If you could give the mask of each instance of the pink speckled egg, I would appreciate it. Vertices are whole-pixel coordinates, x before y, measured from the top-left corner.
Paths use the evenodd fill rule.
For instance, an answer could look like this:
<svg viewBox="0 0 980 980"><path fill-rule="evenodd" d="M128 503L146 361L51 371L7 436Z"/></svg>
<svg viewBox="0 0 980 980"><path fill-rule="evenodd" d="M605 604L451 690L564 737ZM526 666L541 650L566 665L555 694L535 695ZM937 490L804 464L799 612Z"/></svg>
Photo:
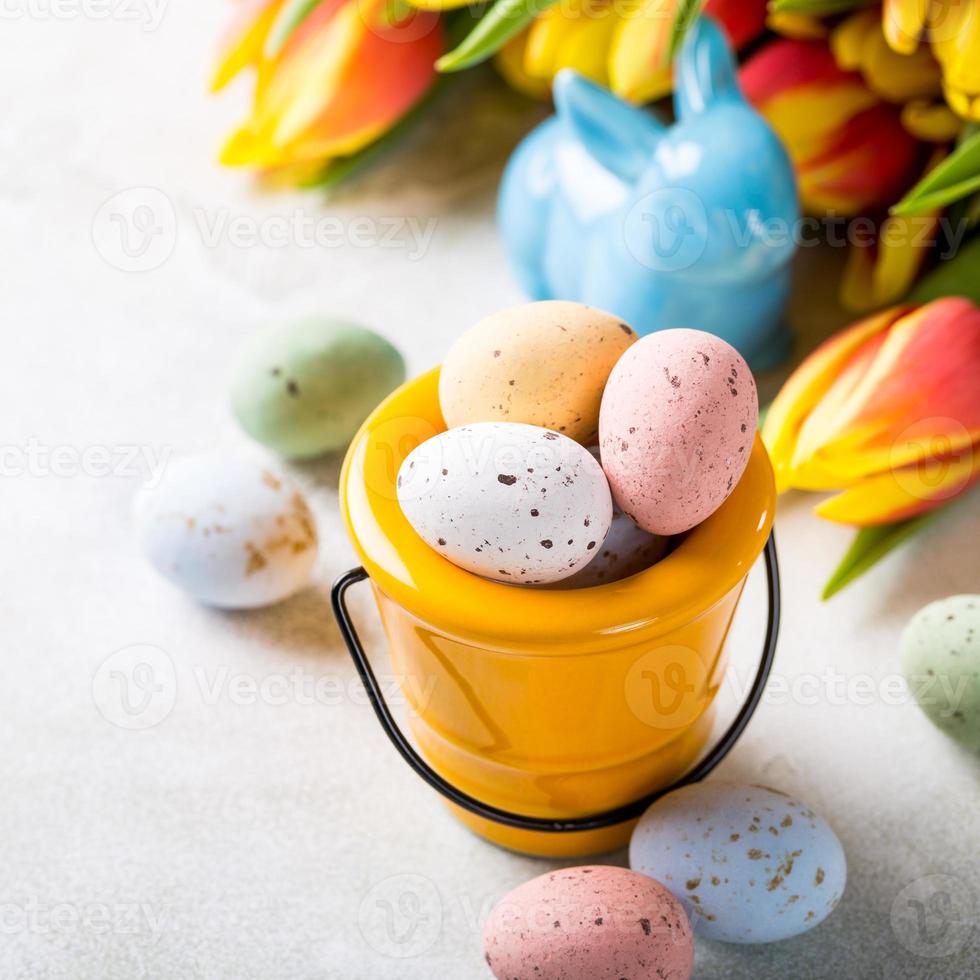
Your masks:
<svg viewBox="0 0 980 980"><path fill-rule="evenodd" d="M653 534L670 535L685 532L708 518L724 502L744 472L752 447L758 419L758 401L755 381L744 359L733 347L714 335L690 329L671 329L648 335L628 349L614 367L604 392L600 414L600 441L602 464L617 504L643 529Z"/></svg>
<svg viewBox="0 0 980 980"><path fill-rule="evenodd" d="M601 866L571 868L542 875L509 892L492 910L484 931L484 953L492 973L500 980L689 980L694 958L693 933L683 906L657 880L622 868Z"/></svg>

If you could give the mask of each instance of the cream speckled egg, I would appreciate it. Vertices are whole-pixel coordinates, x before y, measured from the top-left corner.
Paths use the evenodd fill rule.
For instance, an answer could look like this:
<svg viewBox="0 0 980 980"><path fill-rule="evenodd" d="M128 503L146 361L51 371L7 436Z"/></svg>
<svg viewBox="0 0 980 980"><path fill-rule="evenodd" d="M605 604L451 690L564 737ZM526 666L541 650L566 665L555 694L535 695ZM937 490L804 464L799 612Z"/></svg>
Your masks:
<svg viewBox="0 0 980 980"><path fill-rule="evenodd" d="M603 388L616 361L637 338L631 327L615 316L581 304L561 301L544 301L508 308L485 318L460 337L452 347L442 365L439 388L440 403L447 426L454 427L475 422L503 421L533 424L552 429L583 443L595 440Z"/></svg>
<svg viewBox="0 0 980 980"><path fill-rule="evenodd" d="M397 478L397 494L402 510L417 533L444 557L472 573L511 584L536 584L561 580L585 565L606 536L612 518L612 500L601 466L583 446L551 430L517 423L479 423L448 430L419 445L403 462Z"/></svg>
<svg viewBox="0 0 980 980"><path fill-rule="evenodd" d="M275 471L251 461L217 456L183 458L169 464L159 486L140 492L135 505L137 531L142 550L157 571L204 604L228 609L260 607L282 600L307 585L317 550L317 536L313 518L301 493Z"/></svg>
<svg viewBox="0 0 980 980"><path fill-rule="evenodd" d="M486 961L497 980L626 980L689 980L695 959L692 929L683 908L663 885L648 877L619 867L587 866L546 873L514 889L494 907L485 926L483 946Z"/></svg>
<svg viewBox="0 0 980 980"><path fill-rule="evenodd" d="M603 465L617 504L643 528L653 534L672 535L689 530L709 517L727 498L745 470L752 447L759 413L755 380L742 356L723 340L705 332L677 328L648 335L628 350L613 369L603 396L600 418L600 443Z"/></svg>
<svg viewBox="0 0 980 980"><path fill-rule="evenodd" d="M765 787L711 780L680 788L652 804L636 826L629 848L630 867L658 879L683 903L699 936L734 943L763 943L787 939L815 927L835 909L846 885L846 860L840 842L829 824L807 805L790 796Z"/></svg>

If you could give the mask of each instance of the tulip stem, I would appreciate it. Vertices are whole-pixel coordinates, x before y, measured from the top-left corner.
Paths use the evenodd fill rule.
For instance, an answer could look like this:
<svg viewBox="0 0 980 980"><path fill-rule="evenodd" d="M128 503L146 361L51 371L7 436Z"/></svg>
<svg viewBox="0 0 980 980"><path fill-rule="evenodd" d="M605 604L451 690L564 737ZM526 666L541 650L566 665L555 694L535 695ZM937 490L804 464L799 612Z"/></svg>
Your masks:
<svg viewBox="0 0 980 980"><path fill-rule="evenodd" d="M976 235L962 246L953 258L942 261L921 280L909 296L909 302L921 304L946 296L957 295L971 299L975 303L980 304L980 275L976 272L980 266L980 235Z"/></svg>
<svg viewBox="0 0 980 980"><path fill-rule="evenodd" d="M769 7L770 11L774 13L788 13L801 14L818 17L831 15L873 5L879 0L772 0Z"/></svg>
<svg viewBox="0 0 980 980"><path fill-rule="evenodd" d="M672 64L676 55L682 44L687 33L699 16L706 0L682 0L673 21L666 51L663 61L663 66L668 67Z"/></svg>

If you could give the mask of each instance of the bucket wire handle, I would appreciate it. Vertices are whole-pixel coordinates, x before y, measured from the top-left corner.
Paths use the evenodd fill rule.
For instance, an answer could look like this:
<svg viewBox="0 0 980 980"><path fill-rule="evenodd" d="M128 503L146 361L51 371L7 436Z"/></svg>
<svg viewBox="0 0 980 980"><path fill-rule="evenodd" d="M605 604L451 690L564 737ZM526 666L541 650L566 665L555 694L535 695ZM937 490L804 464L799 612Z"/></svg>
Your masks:
<svg viewBox="0 0 980 980"><path fill-rule="evenodd" d="M745 729L760 702L774 659L779 627L781 607L779 567L774 534L770 533L764 550L769 601L767 628L759 667L747 698L730 726L710 752L692 769L666 788L658 790L628 804L590 816L562 819L529 816L511 812L483 802L460 790L433 770L414 748L397 723L386 701L353 623L346 602L346 593L351 586L369 577L363 566L350 570L339 577L332 588L331 601L335 618L368 695L371 705L387 736L407 763L421 778L450 802L484 819L522 830L564 833L597 830L638 818L653 802L676 789L702 780L728 755Z"/></svg>

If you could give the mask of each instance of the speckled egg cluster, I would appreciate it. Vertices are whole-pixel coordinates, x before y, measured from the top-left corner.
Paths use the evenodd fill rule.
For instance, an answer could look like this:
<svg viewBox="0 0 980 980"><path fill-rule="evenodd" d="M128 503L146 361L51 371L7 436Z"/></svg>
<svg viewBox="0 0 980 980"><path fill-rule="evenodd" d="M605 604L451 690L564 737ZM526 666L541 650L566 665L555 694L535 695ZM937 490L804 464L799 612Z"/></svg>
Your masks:
<svg viewBox="0 0 980 980"><path fill-rule="evenodd" d="M638 822L629 847L630 870L603 866L571 868L542 875L509 892L491 911L482 934L485 959L497 980L685 980L692 974L695 934L711 940L742 944L767 943L791 938L817 926L834 910L843 895L847 874L845 854L832 828L810 807L789 795L767 787L708 780L675 790L655 802Z"/></svg>
<svg viewBox="0 0 980 980"><path fill-rule="evenodd" d="M398 494L404 513L419 535L449 560L474 573L514 584L587 588L611 583L643 571L668 553L670 536L690 530L720 507L744 472L753 444L758 415L756 387L748 365L732 347L712 334L683 329L662 331L639 340L629 325L611 315L577 303L548 301L511 308L482 320L452 346L440 372L439 403L449 430L410 455L400 469ZM567 480L538 487L543 469L518 468L507 491L495 485L492 469L458 465L480 459L471 444L479 431L498 449L502 441L528 448L545 437L575 440L602 458L599 469L576 463L588 481ZM598 535L599 500L609 494L615 506L613 518ZM422 461L449 455L455 460L451 471ZM550 489L547 512L528 503ZM581 528L585 520L594 522L583 553ZM506 428L479 430L491 422ZM527 514L534 512L533 526L525 526Z"/></svg>

